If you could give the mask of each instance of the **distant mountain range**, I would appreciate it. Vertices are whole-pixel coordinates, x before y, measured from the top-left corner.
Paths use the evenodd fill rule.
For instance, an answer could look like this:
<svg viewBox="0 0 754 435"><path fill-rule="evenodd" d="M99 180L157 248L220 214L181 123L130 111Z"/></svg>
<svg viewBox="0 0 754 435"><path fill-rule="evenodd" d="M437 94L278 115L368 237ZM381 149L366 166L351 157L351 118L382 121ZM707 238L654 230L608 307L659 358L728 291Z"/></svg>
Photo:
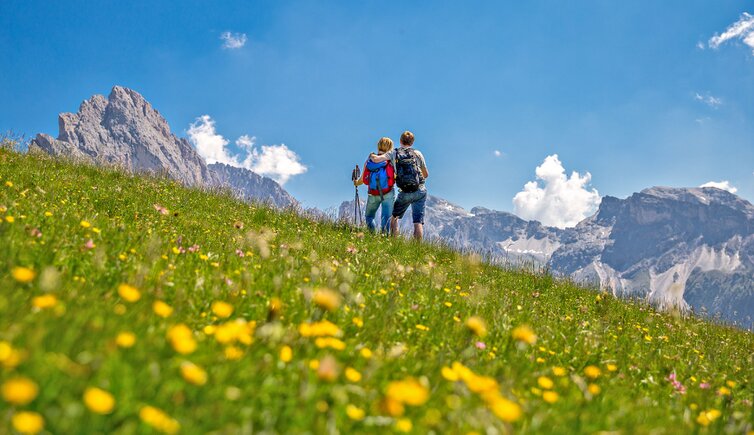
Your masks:
<svg viewBox="0 0 754 435"><path fill-rule="evenodd" d="M59 115L59 133L57 139L45 134L39 134L30 142L30 151L41 150L53 155L70 157L95 164L114 165L133 171L165 174L187 185L210 187L221 187L229 189L244 199L269 203L278 207L298 207L298 202L275 181L243 168L232 167L222 164L207 164L188 141L173 134L163 116L136 91L116 85L107 98L101 95L95 95L81 104L78 113L63 113Z"/></svg>
<svg viewBox="0 0 754 435"><path fill-rule="evenodd" d="M544 226L536 221L526 221L510 213L477 207L470 211L431 195L427 201L425 233L428 237L440 239L456 248L480 252L497 261L522 262L546 266L555 273L607 289L617 296L644 298L660 306L669 307L691 308L696 312L714 315L747 328L753 328L754 308L754 205L730 192L714 188L683 188L653 187L623 199L607 196L603 198L598 212L572 228L562 229ZM339 218L353 220L353 200L340 205ZM404 232L411 232L411 218L409 212L400 224Z"/></svg>
<svg viewBox="0 0 754 435"><path fill-rule="evenodd" d="M430 196L427 201L425 234L428 238L441 240L455 248L483 253L498 261L525 262L546 266L556 273L608 289L616 295L645 298L661 306L676 306L714 315L747 328L754 327L754 205L736 195L714 188L681 188L653 187L625 198L604 197L597 213L572 228L562 229L545 226L536 221L527 221L510 213L475 207L469 211L438 197ZM273 180L246 169L220 164L207 164L188 141L173 134L164 118L138 92L116 85L108 97L96 95L82 103L77 113L60 113L58 138L39 133L30 144L30 150L68 157L95 164L115 165L129 170L165 174L187 185L229 189L244 200L265 202L280 208L299 208L299 202ZM341 203L338 219L353 220L354 201ZM408 233L412 225L409 213L401 222L402 229ZM321 217L326 213L309 209L309 215Z"/></svg>

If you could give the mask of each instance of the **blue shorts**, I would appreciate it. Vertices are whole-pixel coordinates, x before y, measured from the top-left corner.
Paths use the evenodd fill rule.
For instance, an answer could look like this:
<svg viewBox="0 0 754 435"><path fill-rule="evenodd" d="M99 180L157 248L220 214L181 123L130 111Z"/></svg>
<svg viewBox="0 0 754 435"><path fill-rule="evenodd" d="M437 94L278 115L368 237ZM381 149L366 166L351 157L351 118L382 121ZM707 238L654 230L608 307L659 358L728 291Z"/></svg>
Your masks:
<svg viewBox="0 0 754 435"><path fill-rule="evenodd" d="M393 217L402 218L410 205L412 209L413 224L424 224L424 217L425 205L427 194L426 188L420 186L420 189L414 192L399 192L396 200L394 204L392 215Z"/></svg>

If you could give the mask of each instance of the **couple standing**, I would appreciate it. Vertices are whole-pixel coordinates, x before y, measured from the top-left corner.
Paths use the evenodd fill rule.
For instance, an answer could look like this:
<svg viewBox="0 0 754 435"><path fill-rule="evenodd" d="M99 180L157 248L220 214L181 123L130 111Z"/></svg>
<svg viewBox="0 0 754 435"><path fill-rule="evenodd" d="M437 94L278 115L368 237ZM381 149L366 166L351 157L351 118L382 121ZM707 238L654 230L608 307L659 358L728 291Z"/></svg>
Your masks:
<svg viewBox="0 0 754 435"><path fill-rule="evenodd" d="M378 154L371 153L364 166L362 179L353 181L355 186L363 184L368 185L368 197L365 212L367 226L372 231L376 231L375 218L377 210L381 205L381 229L384 234L389 230L394 237L398 234L398 221L411 205L414 228L414 238L420 240L423 236L424 211L427 195L425 181L429 174L424 157L421 152L413 148L414 136L410 131L405 131L400 138L400 147L395 149L391 138L383 137L378 142ZM395 199L394 184L400 190Z"/></svg>

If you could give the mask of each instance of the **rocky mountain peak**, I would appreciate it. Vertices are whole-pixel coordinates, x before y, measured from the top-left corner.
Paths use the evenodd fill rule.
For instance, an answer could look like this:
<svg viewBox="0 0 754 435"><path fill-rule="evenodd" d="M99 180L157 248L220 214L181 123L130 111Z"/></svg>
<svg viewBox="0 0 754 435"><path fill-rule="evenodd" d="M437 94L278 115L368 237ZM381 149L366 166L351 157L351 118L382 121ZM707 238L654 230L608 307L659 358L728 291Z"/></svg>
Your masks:
<svg viewBox="0 0 754 435"><path fill-rule="evenodd" d="M38 134L30 144L30 150L40 150L56 156L65 156L96 164L116 165L131 171L161 173L188 185L217 186L229 188L245 199L266 202L276 206L287 207L298 204L277 182L244 169L217 165L209 166L188 141L173 134L165 118L137 91L121 86L114 86L106 99L103 95L95 95L81 103L77 113L60 113L59 118L59 131L57 139L45 134Z"/></svg>

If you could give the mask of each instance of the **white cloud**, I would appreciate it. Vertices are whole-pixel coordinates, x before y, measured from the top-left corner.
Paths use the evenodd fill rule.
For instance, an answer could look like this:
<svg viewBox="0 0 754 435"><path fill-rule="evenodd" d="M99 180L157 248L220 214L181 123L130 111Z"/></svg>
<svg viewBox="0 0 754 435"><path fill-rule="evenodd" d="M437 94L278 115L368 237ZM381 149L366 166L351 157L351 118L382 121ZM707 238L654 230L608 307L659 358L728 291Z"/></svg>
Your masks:
<svg viewBox="0 0 754 435"><path fill-rule="evenodd" d="M493 153L494 156L496 157L500 157L504 154L502 152L498 150L494 150Z"/></svg>
<svg viewBox="0 0 754 435"><path fill-rule="evenodd" d="M717 48L727 41L734 39L741 39L744 43L751 48L754 54L754 16L745 12L741 15L740 19L731 25L720 35L717 34L711 38L708 43L711 48Z"/></svg>
<svg viewBox="0 0 754 435"><path fill-rule="evenodd" d="M525 184L524 189L513 197L514 210L521 218L532 220L537 220L546 225L562 228L573 226L595 212L601 200L597 190L589 187L591 175L588 171L582 175L575 171L568 177L562 164L559 160L558 155L554 154L546 157L541 165L537 167L535 171L537 179L542 181L542 187L538 181L531 181Z"/></svg>
<svg viewBox="0 0 754 435"><path fill-rule="evenodd" d="M195 147L200 155L205 159L208 164L217 163L217 162L236 166L236 159L228 153L227 147L228 141L221 135L216 132L215 125L215 121L208 115L203 115L196 119L194 123L190 124L188 131L189 140Z"/></svg>
<svg viewBox="0 0 754 435"><path fill-rule="evenodd" d="M247 40L247 35L244 33L233 33L226 31L221 34L220 39L224 40L222 48L227 49L238 49L242 47L246 44Z"/></svg>
<svg viewBox="0 0 754 435"><path fill-rule="evenodd" d="M712 187L727 191L731 193L736 193L738 189L730 184L730 182L726 180L717 182L711 181L701 185L702 188L707 187Z"/></svg>
<svg viewBox="0 0 754 435"><path fill-rule="evenodd" d="M217 163L223 163L231 166L245 168L264 176L270 177L282 185L286 183L291 177L306 172L307 167L301 163L298 155L284 144L276 145L263 145L260 150L256 148L256 138L248 135L242 135L234 142L243 153L236 155L232 154L228 147L229 141L216 131L215 122L209 115L203 115L190 125L187 133L190 141L208 164Z"/></svg>
<svg viewBox="0 0 754 435"><path fill-rule="evenodd" d="M700 41L698 41L696 45L697 49L702 50L704 50L706 47L704 43Z"/></svg>
<svg viewBox="0 0 754 435"><path fill-rule="evenodd" d="M713 96L708 93L706 95L702 95L698 93L695 93L694 99L703 103L710 107L715 109L722 105L723 103L722 99Z"/></svg>
<svg viewBox="0 0 754 435"><path fill-rule="evenodd" d="M299 161L299 156L285 145L271 145L273 146L263 145L261 148L261 153L258 153L256 149L252 152L250 166L246 166L246 160L244 163L247 168L259 174L273 178L281 184L285 184L291 177L306 172L307 168Z"/></svg>

